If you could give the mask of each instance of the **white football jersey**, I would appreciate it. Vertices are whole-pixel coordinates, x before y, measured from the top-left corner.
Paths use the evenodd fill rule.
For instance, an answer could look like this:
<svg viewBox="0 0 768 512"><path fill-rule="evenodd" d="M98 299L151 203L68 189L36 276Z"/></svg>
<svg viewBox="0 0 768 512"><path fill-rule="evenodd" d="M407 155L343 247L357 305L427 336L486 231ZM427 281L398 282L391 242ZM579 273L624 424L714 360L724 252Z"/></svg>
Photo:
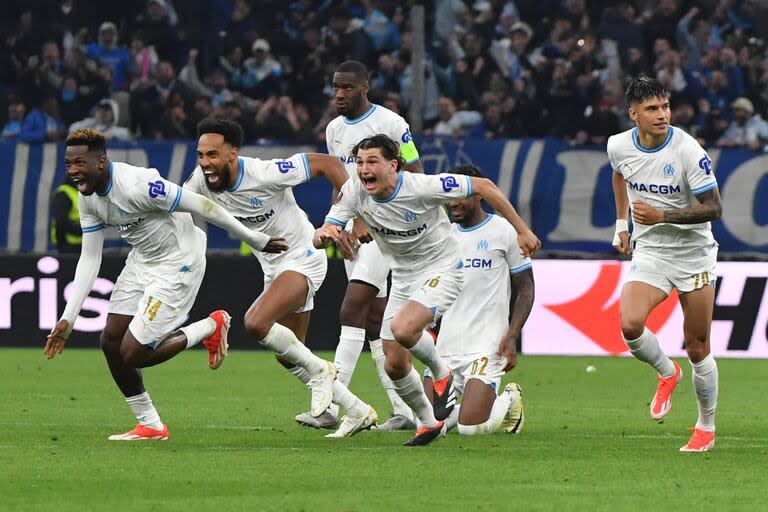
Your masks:
<svg viewBox="0 0 768 512"><path fill-rule="evenodd" d="M514 228L504 218L491 214L479 224L466 229L455 223L456 233L464 259L464 289L443 317L437 343L438 352L444 356L458 356L495 353L509 326L511 290L511 274L517 274L533 267L530 258L522 256Z"/></svg>
<svg viewBox="0 0 768 512"><path fill-rule="evenodd" d="M441 205L453 199L465 199L472 195L472 182L469 176L449 174L429 175L400 172L393 194L385 199L377 199L367 194L359 179L353 178L347 181L342 189L342 197L331 209L324 221L343 227L348 220L359 217L363 219L384 255L391 263L393 280L406 281L424 272L456 268L462 259L454 231Z"/></svg>
<svg viewBox="0 0 768 512"><path fill-rule="evenodd" d="M338 116L329 123L326 129L326 141L329 154L340 158L351 177L357 174L356 162L351 153L354 146L364 138L379 134L385 134L400 144L401 153L407 165L419 159L418 153L412 140L409 126L401 116L379 105L373 104L366 113L355 119L349 119L343 116Z"/></svg>
<svg viewBox="0 0 768 512"><path fill-rule="evenodd" d="M303 210L298 205L291 190L293 186L309 181L311 177L307 154L300 153L285 159L262 160L257 158L239 157L239 172L236 180L229 189L219 192L215 192L208 189L202 169L198 166L183 186L218 203L250 229L275 237L283 237L289 249L285 252L277 254L253 251L262 266L265 273L269 274L274 267L287 258L307 256L307 251L314 251L312 244L314 229Z"/></svg>
<svg viewBox="0 0 768 512"><path fill-rule="evenodd" d="M651 149L642 147L639 142L636 128L621 133L610 137L607 144L608 157L614 171L622 175L626 182L630 202L641 199L653 207L667 210L686 208L699 203L695 196L718 186L712 167L712 160L695 139L681 129L670 126L667 138L661 145ZM677 224L663 223L652 225L634 224L631 237L635 248L675 250L680 253L716 246L709 222L694 224Z"/></svg>
<svg viewBox="0 0 768 512"><path fill-rule="evenodd" d="M194 226L191 215L187 213L175 213L183 192L179 186L162 178L156 169L141 168L123 163L109 161L109 181L104 194L95 193L89 196L79 195L80 221L83 233L98 231L108 225L116 227L123 239L132 246L131 256L139 263L160 264L174 264L196 261L205 255L205 234Z"/></svg>

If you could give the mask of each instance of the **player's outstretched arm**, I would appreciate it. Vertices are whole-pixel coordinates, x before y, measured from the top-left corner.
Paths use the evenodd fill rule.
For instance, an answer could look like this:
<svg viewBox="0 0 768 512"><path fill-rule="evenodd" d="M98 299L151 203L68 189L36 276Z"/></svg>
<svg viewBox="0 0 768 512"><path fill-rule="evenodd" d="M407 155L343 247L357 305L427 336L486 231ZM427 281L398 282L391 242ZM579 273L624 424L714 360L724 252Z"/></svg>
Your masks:
<svg viewBox="0 0 768 512"><path fill-rule="evenodd" d="M700 204L685 208L670 210L657 209L642 201L636 201L632 202L633 210L633 221L641 224L650 225L660 223L687 224L695 224L717 220L722 215L722 207L719 189L715 187L695 196Z"/></svg>
<svg viewBox="0 0 768 512"><path fill-rule="evenodd" d="M84 233L82 239L81 254L76 269L74 279L74 289L67 303L62 317L56 324L46 340L44 352L48 359L52 359L63 351L65 343L70 335L76 319L82 307L84 301L91 289L98 275L102 258L104 235L104 229Z"/></svg>
<svg viewBox="0 0 768 512"><path fill-rule="evenodd" d="M507 332L501 341L497 353L501 356L506 357L507 362L503 371L508 372L517 366L517 356L516 347L523 327L532 309L535 295L535 287L532 269L528 269L511 276L513 286L516 290L516 295L514 303L509 327Z"/></svg>
<svg viewBox="0 0 768 512"><path fill-rule="evenodd" d="M508 221L515 229L518 234L518 242L523 256L531 258L541 246L541 242L518 214L510 202L492 181L486 178L482 178L472 177L472 188L475 194L479 195L483 199L496 211Z"/></svg>
<svg viewBox="0 0 768 512"><path fill-rule="evenodd" d="M630 235L627 221L628 217L629 201L625 182L621 174L613 171L612 178L612 185L616 207L616 226L612 244L619 253L626 254L630 252Z"/></svg>
<svg viewBox="0 0 768 512"><path fill-rule="evenodd" d="M237 238L246 243L251 247L262 252L275 253L283 252L288 249L283 238L274 237L248 229L220 205L188 189L184 189L184 193L182 194L176 211L186 212L202 217L208 222L221 227Z"/></svg>

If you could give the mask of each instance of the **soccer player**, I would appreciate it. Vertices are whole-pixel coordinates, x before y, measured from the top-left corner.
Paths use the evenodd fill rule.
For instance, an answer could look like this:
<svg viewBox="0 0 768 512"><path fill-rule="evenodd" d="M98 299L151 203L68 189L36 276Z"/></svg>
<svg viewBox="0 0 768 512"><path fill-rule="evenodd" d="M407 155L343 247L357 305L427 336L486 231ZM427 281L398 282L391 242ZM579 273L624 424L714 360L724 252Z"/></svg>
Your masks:
<svg viewBox="0 0 768 512"><path fill-rule="evenodd" d="M480 196L472 196L466 199L457 199L448 203L464 262L464 289L443 317L437 341L437 349L453 372L455 390L463 398L446 421L448 430L458 422L458 433L465 435L492 433L502 427L505 432L517 434L521 430L524 420L521 387L512 382L497 396L503 374L517 366L516 346L523 326L532 308L534 297L534 284L531 259L522 256L517 241L517 234L507 221L482 209ZM470 164L452 168L449 173L482 179L480 171ZM426 368L424 386L427 397L431 396L433 387L430 371ZM516 297L509 322L511 291L512 285L516 290Z"/></svg>
<svg viewBox="0 0 768 512"><path fill-rule="evenodd" d="M75 272L74 289L63 314L47 339L44 351L49 359L62 352L83 304L99 272L106 225L114 225L132 248L111 295L107 320L100 342L113 378L139 421L135 428L125 433L109 436L109 440L126 440L167 439L169 434L144 387L141 368L164 362L184 350L202 342L208 348L210 368L217 369L226 355L229 315L223 310L213 312L209 317L178 329L190 310L201 284L205 269L206 236L194 226L190 212L226 229L235 236L264 252L283 252L287 247L284 240L248 230L222 208L199 195L189 192L162 178L155 169L142 168L108 160L104 136L93 129L75 130L66 140L65 167L79 193L80 221L83 233L81 254Z"/></svg>
<svg viewBox="0 0 768 512"><path fill-rule="evenodd" d="M446 430L444 420L451 412L455 403L451 369L438 354L432 336L425 330L450 307L463 287L464 265L458 242L442 205L452 200L467 198L477 193L517 229L520 248L526 257L540 247L540 242L524 223L506 198L490 180L453 174L427 175L402 172L403 162L397 142L385 135L376 135L359 141L352 153L357 163L357 177L347 181L342 189L341 199L333 205L322 227L315 232L314 245L320 247L338 240L347 221L356 217L362 218L392 266L392 289L384 315L381 330L386 358L386 370L398 394L417 416L420 426L406 445L411 446L425 445L444 434ZM411 354L428 366L433 376L434 408L427 398L418 373L411 365Z"/></svg>
<svg viewBox="0 0 768 512"><path fill-rule="evenodd" d="M245 329L257 338L261 344L275 352L280 363L312 390L311 415L320 416L333 401L345 409L346 413L339 429L329 437L349 437L377 422L375 410L347 390L343 384L335 380L336 370L333 364L314 355L304 344L314 296L325 278L327 267L326 252L316 250L311 243L315 230L293 196L292 187L320 176L330 180L337 192L349 177L338 158L319 153L297 154L285 159L264 160L239 156L238 150L243 140L243 131L239 124L230 120L207 118L198 124L198 166L183 187L200 194L222 206L255 233L262 233L285 240L289 247L288 251L278 254L265 254L254 250L264 272L264 290L247 311L245 317Z"/></svg>
<svg viewBox="0 0 768 512"><path fill-rule="evenodd" d="M384 355L380 333L382 317L387 300L387 278L390 268L376 242L360 244L354 261L344 260L349 281L340 312L341 332L335 355L334 364L339 369L338 377L345 385L349 384L366 337L369 341L372 357L380 380L393 407L393 413L385 423L373 428L386 431L416 429L413 413L396 393L391 380L384 370ZM356 162L351 152L353 147L364 138L383 133L400 143L400 154L405 162L404 170L423 174L423 168L408 125L401 116L379 105L373 104L366 98L369 88L367 68L358 61L345 61L337 67L332 80L336 109L339 115L330 122L326 130L326 140L329 154L339 157L345 164L350 177L356 174ZM319 428L329 428L336 424L337 411L332 408L317 419L306 413L295 418L300 423ZM371 238L361 220L349 222L348 228L362 242L370 242Z"/></svg>
<svg viewBox="0 0 768 512"><path fill-rule="evenodd" d="M658 371L658 386L650 406L650 416L657 421L663 419L670 410L672 394L682 376L681 367L664 354L655 335L645 325L649 315L676 287L684 317L683 334L698 404L698 419L690 439L680 452L704 452L713 448L715 435L715 414L718 392L718 369L710 350L710 334L715 292L715 269L718 245L712 234L710 221L720 218L722 207L711 159L697 141L679 128L670 125L669 93L654 79L640 78L632 81L625 91L629 114L637 127L609 138L607 149L613 171L613 189L616 202L617 221L613 245L623 254L632 253L631 268L621 293L620 308L622 334L632 354ZM628 209L631 205L633 227L631 238L628 227Z"/></svg>

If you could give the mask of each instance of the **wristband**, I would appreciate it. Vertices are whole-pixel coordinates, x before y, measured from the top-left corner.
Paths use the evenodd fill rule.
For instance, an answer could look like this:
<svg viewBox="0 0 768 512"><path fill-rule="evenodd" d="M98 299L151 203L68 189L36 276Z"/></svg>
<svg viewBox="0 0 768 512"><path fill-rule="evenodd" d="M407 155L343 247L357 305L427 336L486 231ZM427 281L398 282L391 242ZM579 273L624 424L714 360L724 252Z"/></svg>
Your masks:
<svg viewBox="0 0 768 512"><path fill-rule="evenodd" d="M612 246L618 247L621 243L619 235L622 232L629 231L628 221L625 219L617 219L615 226L615 231L612 242Z"/></svg>

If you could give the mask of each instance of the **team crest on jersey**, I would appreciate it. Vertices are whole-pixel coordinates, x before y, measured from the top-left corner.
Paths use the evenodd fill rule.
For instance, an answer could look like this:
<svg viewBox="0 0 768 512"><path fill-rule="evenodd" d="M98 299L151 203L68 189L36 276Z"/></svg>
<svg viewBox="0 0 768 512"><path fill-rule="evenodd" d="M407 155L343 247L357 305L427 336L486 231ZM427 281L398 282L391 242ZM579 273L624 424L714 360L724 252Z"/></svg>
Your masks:
<svg viewBox="0 0 768 512"><path fill-rule="evenodd" d="M295 168L295 166L292 162L288 161L277 161L276 164L280 173L286 174Z"/></svg>
<svg viewBox="0 0 768 512"><path fill-rule="evenodd" d="M404 219L406 223L411 223L416 222L417 218L416 214L411 211L407 210L404 214Z"/></svg>
<svg viewBox="0 0 768 512"><path fill-rule="evenodd" d="M706 154L699 160L698 165L701 169L705 171L706 175L710 175L712 171L712 165L711 167L712 162L711 158Z"/></svg>
<svg viewBox="0 0 768 512"><path fill-rule="evenodd" d="M671 163L667 163L664 167L663 171L665 175L665 176L670 177L674 176L675 171L674 167Z"/></svg>
<svg viewBox="0 0 768 512"><path fill-rule="evenodd" d="M459 188L460 185L454 176L448 176L446 177L440 177L440 181L442 182L442 188L445 193L450 192L452 189Z"/></svg>
<svg viewBox="0 0 768 512"><path fill-rule="evenodd" d="M264 205L258 197L252 197L251 200L251 208L260 208Z"/></svg>
<svg viewBox="0 0 768 512"><path fill-rule="evenodd" d="M127 215L128 213L127 211L123 210L124 209L118 207L118 213L120 217L123 217Z"/></svg>
<svg viewBox="0 0 768 512"><path fill-rule="evenodd" d="M484 251L488 250L489 244L487 240L483 239L477 242L477 250L480 251Z"/></svg>
<svg viewBox="0 0 768 512"><path fill-rule="evenodd" d="M166 196L167 194L165 188L164 182L161 180L156 180L158 181L148 183L148 193L151 198L156 198L160 196Z"/></svg>

